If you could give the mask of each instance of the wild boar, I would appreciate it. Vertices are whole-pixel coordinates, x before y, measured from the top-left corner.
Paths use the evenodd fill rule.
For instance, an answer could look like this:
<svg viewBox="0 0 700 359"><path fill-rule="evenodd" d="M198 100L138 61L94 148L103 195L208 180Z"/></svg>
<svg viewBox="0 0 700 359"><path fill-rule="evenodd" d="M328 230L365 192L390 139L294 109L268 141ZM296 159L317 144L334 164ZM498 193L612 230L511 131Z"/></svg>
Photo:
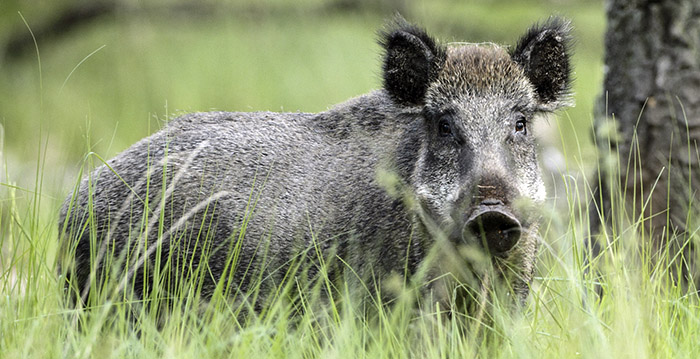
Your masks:
<svg viewBox="0 0 700 359"><path fill-rule="evenodd" d="M156 288L167 292L195 277L205 299L220 285L232 296L242 299L255 287L257 302L286 282L295 263L305 263L304 277L312 281L320 277L360 279L373 295L382 290L382 280L394 276L409 282L421 272L422 291L434 293L436 300L447 303L458 286L439 284L448 278L479 290L484 269L465 248L484 254L487 266L520 302L528 296L538 248L536 217L518 203L540 204L546 197L531 122L571 103L570 26L567 20L552 18L529 29L512 50L492 44L440 44L420 28L398 18L379 34L383 52L383 88L349 100L321 113L227 112L194 113L171 120L162 130L138 142L88 175L66 201L60 214L61 238L69 258L64 264L74 292L86 299L91 287L103 287L107 277L117 281L117 289L142 298ZM465 292L456 295L467 301L474 295Z"/></svg>

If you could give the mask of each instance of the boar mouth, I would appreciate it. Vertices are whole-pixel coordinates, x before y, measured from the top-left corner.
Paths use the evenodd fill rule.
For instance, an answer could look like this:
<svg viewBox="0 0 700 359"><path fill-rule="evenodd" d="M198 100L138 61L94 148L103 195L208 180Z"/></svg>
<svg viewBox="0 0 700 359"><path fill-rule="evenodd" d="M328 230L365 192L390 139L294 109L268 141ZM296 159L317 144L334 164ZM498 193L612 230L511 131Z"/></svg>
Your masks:
<svg viewBox="0 0 700 359"><path fill-rule="evenodd" d="M463 228L462 235L462 239L470 242L475 240L493 256L502 256L509 251L516 245L520 238L523 230L520 222L513 214L510 210L499 201L496 203L484 201L472 211Z"/></svg>

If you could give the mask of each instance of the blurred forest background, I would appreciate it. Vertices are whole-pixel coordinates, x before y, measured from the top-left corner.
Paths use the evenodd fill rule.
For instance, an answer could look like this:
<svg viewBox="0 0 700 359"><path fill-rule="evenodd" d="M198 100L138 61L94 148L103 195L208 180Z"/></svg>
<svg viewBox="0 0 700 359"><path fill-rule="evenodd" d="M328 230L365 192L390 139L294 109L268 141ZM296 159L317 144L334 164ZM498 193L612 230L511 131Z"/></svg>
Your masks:
<svg viewBox="0 0 700 359"><path fill-rule="evenodd" d="M81 167L91 152L107 160L136 141L158 130L168 118L187 112L217 110L234 111L318 111L381 86L381 51L376 42L376 32L395 12L423 26L441 41L514 43L531 24L554 14L571 18L575 31L575 77L576 107L562 112L554 119L539 124L546 166L555 172L564 163L574 171L584 170L595 165L595 151L591 138L592 115L595 98L600 95L603 72L602 56L605 21L603 0L572 0L522 1L488 0L467 1L445 0L310 0L292 1L276 0L168 1L164 0L60 1L2 0L0 4L0 125L2 165L2 206L8 206L5 191L14 190L12 198L33 197L40 191L44 220L55 221L57 208L79 178Z"/></svg>

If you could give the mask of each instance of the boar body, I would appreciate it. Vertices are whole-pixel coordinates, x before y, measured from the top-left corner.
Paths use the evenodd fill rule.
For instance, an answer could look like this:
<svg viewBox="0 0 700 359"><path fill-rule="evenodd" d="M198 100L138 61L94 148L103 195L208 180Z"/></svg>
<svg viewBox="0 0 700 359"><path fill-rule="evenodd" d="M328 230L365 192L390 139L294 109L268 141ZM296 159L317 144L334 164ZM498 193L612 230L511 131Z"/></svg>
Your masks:
<svg viewBox="0 0 700 359"><path fill-rule="evenodd" d="M554 18L529 30L512 53L500 47L479 45L441 46L420 29L401 20L381 35L385 52L383 89L355 98L322 113L195 113L172 120L162 130L132 146L84 179L75 196L68 197L61 212L62 239L72 262L67 265L74 291L85 300L91 286L100 283L108 271L124 282L119 286L140 297L157 286L170 291L177 278L191 278L197 273L205 298L225 279L230 293L243 296L254 286L263 297L282 284L295 264L302 263L307 279L318 278L321 267L329 278L354 278L363 281L371 293L381 289L381 280L395 275L408 280L421 271L426 292L435 292L439 301L448 302L455 286L443 285L436 278L452 278L476 288L482 285L483 262L487 263L520 302L526 297L537 257L536 217L517 203L539 204L545 195L537 158L536 145L528 125L536 116L566 105L569 98L569 74L568 23ZM487 261L464 255L464 248L477 250ZM168 273L154 282L154 273Z"/></svg>

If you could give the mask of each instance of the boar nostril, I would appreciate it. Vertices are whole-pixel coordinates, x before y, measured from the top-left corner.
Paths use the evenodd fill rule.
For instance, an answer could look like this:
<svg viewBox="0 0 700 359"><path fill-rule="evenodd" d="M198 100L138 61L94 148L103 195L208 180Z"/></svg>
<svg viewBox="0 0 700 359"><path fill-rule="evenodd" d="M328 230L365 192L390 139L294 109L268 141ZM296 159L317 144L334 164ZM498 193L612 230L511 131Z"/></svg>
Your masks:
<svg viewBox="0 0 700 359"><path fill-rule="evenodd" d="M522 230L521 224L511 213L500 206L493 208L480 206L467 222L465 226L466 234L476 238L493 255L497 255L505 253L514 247L520 239Z"/></svg>

